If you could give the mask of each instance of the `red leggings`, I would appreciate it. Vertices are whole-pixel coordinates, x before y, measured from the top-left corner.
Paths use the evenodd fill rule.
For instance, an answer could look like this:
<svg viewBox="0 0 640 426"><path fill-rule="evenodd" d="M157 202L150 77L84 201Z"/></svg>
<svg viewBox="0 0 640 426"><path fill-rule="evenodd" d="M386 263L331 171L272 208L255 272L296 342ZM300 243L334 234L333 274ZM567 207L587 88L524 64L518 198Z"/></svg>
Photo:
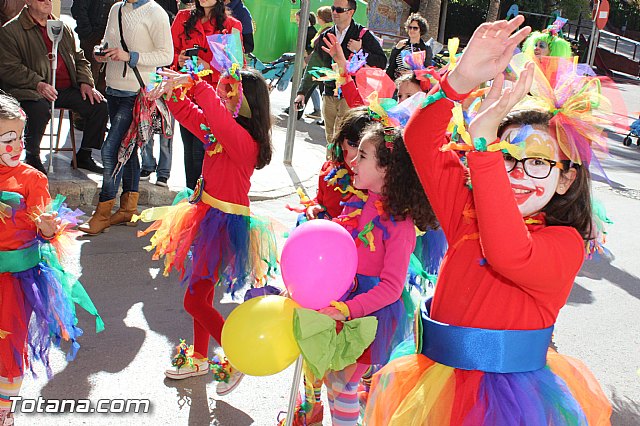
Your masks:
<svg viewBox="0 0 640 426"><path fill-rule="evenodd" d="M202 356L207 358L210 335L221 345L221 334L224 323L224 319L220 313L213 307L213 300L215 292L215 285L212 281L206 280L201 280L194 283L187 289L184 299L184 305L185 309L194 319L193 329L194 341L194 350Z"/></svg>

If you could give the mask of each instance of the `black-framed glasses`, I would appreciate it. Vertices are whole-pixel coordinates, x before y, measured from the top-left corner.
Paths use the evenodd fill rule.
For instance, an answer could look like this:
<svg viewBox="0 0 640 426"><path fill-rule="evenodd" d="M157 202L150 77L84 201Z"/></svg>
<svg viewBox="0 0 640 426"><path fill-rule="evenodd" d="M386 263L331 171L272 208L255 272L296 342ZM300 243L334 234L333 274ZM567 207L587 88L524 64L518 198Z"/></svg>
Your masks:
<svg viewBox="0 0 640 426"><path fill-rule="evenodd" d="M335 12L339 14L343 13L347 11L354 10L351 8L346 8L335 6L332 5L331 8L332 12Z"/></svg>
<svg viewBox="0 0 640 426"><path fill-rule="evenodd" d="M408 28L407 26L408 30L418 30L419 32L420 28L419 26L408 26Z"/></svg>
<svg viewBox="0 0 640 426"><path fill-rule="evenodd" d="M564 163L560 161L556 161L540 158L523 158L519 160L508 154L504 154L504 161L506 170L508 173L514 170L518 163L522 163L525 174L534 179L544 179L550 175L553 168L565 169Z"/></svg>

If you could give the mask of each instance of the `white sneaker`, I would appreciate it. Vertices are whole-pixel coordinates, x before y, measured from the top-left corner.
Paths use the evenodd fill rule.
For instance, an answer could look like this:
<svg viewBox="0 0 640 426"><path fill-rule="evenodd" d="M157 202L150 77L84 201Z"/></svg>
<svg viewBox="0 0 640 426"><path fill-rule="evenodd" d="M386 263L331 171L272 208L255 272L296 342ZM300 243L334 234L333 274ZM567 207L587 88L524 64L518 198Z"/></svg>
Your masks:
<svg viewBox="0 0 640 426"><path fill-rule="evenodd" d="M216 389L216 393L220 396L224 396L230 393L237 388L245 374L232 367L221 348L219 349L215 351L215 355L212 360L211 368L214 378L218 383Z"/></svg>
<svg viewBox="0 0 640 426"><path fill-rule="evenodd" d="M176 365L173 365L169 368L165 370L165 376L168 378L177 380L184 379L191 377L199 376L207 374L209 371L209 364L206 359L202 360L198 360L194 359L193 365L185 364L180 366Z"/></svg>

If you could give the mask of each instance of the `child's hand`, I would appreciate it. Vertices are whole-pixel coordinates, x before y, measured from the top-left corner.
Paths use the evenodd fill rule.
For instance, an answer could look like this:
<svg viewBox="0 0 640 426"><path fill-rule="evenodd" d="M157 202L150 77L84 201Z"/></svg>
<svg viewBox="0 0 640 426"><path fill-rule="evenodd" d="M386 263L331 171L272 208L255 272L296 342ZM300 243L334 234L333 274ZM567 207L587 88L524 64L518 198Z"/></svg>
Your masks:
<svg viewBox="0 0 640 426"><path fill-rule="evenodd" d="M346 321L346 317L337 309L333 307L329 306L331 307L326 307L319 310L317 311L320 313L328 316L337 321Z"/></svg>
<svg viewBox="0 0 640 426"><path fill-rule="evenodd" d="M340 69L341 73L345 74L347 66L347 61L345 57L340 43L337 38L334 34L328 33L324 38L324 42L326 46L322 46L322 49L331 56L331 57L336 63Z"/></svg>
<svg viewBox="0 0 640 426"><path fill-rule="evenodd" d="M35 218L35 223L38 230L43 237L48 238L52 238L57 233L61 219L57 218L57 213L42 213Z"/></svg>
<svg viewBox="0 0 640 426"><path fill-rule="evenodd" d="M512 109L529 91L533 80L534 68L534 63L528 62L512 90L510 87L503 92L502 90L504 79L504 75L500 72L494 80L491 88L487 96L482 103L477 115L470 125L469 130L472 139L483 137L489 144L497 138L497 130L501 121Z"/></svg>
<svg viewBox="0 0 640 426"><path fill-rule="evenodd" d="M470 92L483 82L494 79L497 74L504 71L513 55L515 47L528 36L531 30L529 25L512 34L524 21L523 15L519 15L509 21L502 20L489 23L484 23L477 28L459 60L458 64L450 73L448 81L453 90L461 94Z"/></svg>
<svg viewBox="0 0 640 426"><path fill-rule="evenodd" d="M318 218L318 214L325 210L325 208L319 205L313 205L308 207L305 213L306 216L308 220L313 220Z"/></svg>
<svg viewBox="0 0 640 426"><path fill-rule="evenodd" d="M152 89L146 96L151 99L157 99L165 95L170 96L174 89L179 86L187 84L192 77L188 74L178 72L165 68L162 69L156 73L162 77L163 77L163 81Z"/></svg>

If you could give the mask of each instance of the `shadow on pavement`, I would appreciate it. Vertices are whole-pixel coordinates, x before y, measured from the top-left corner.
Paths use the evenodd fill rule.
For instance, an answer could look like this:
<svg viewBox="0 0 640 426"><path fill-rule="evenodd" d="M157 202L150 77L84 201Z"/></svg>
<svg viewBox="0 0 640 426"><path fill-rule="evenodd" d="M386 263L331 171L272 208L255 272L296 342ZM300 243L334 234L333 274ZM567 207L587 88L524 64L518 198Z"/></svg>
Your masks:
<svg viewBox="0 0 640 426"><path fill-rule="evenodd" d="M613 412L611 418L611 424L615 426L625 426L638 424L638 419L640 419L640 403L633 401L626 397L618 396L614 390L611 397Z"/></svg>
<svg viewBox="0 0 640 426"><path fill-rule="evenodd" d="M598 260L592 260L585 262L578 275L596 280L600 280L605 279L625 291L630 295L640 300L640 279L637 277L611 264L609 260L602 259ZM575 288L580 286L573 286ZM570 296L570 301L572 301Z"/></svg>

